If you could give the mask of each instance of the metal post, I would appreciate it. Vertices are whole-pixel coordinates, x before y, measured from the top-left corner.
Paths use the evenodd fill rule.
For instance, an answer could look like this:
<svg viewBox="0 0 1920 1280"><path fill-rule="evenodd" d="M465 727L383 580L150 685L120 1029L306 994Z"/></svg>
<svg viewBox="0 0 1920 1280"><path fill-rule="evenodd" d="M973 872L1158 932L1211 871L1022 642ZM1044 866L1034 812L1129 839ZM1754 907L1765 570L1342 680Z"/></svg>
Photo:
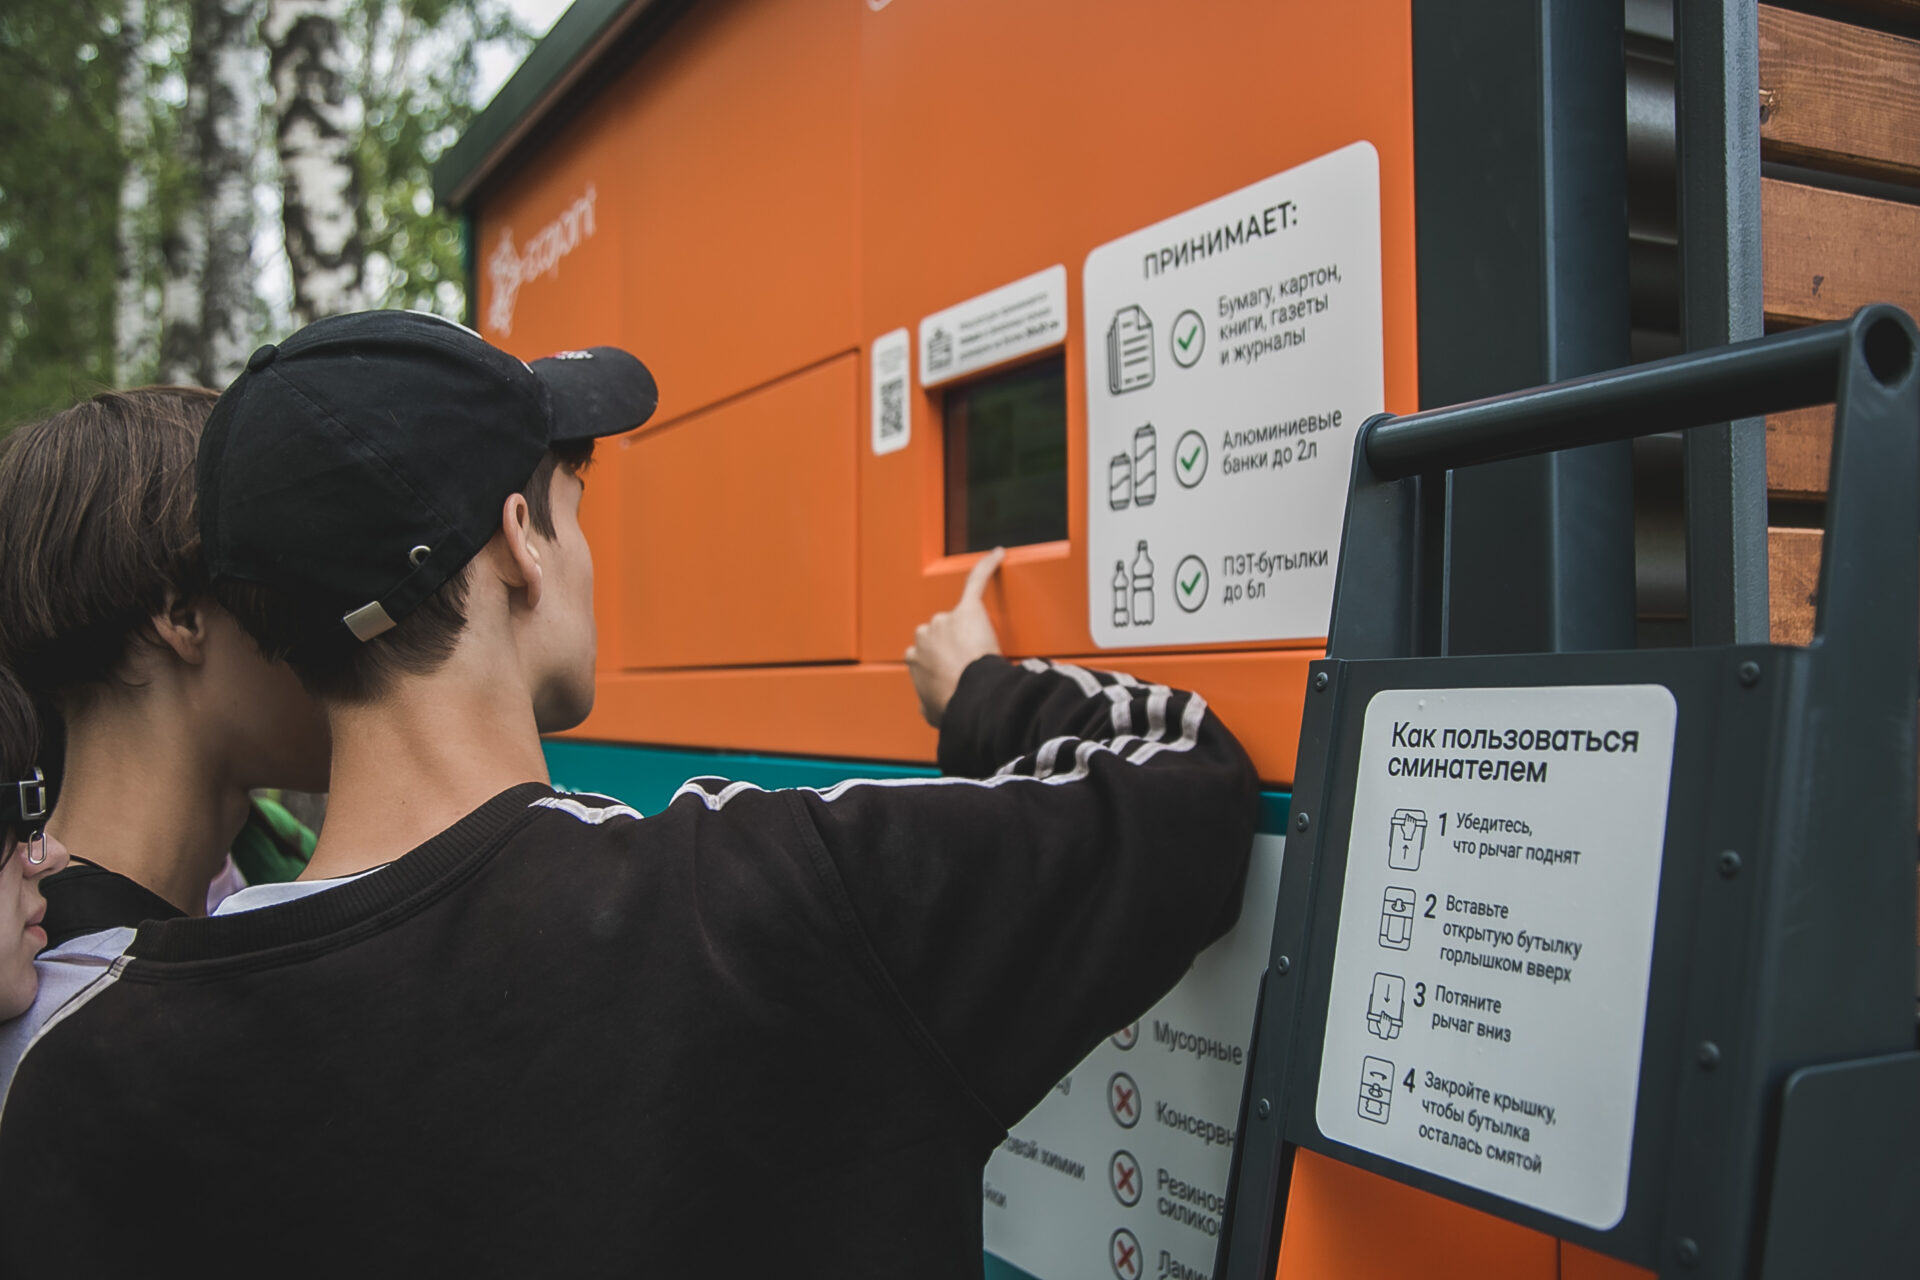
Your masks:
<svg viewBox="0 0 1920 1280"><path fill-rule="evenodd" d="M1630 357L1623 13L1619 5L1567 5L1538 0L1522 9L1496 0L1449 0L1415 6L1413 19L1421 403L1440 406L1625 365ZM1634 602L1631 447L1614 444L1482 468L1450 477L1447 519L1445 650L1456 653L1532 652L1632 647Z"/></svg>
<svg viewBox="0 0 1920 1280"><path fill-rule="evenodd" d="M1682 334L1687 351L1754 338L1762 333L1757 8L1750 0L1675 0L1676 114ZM1689 614L1693 644L1764 643L1769 635L1764 423L1761 419L1746 419L1689 433L1684 444Z"/></svg>

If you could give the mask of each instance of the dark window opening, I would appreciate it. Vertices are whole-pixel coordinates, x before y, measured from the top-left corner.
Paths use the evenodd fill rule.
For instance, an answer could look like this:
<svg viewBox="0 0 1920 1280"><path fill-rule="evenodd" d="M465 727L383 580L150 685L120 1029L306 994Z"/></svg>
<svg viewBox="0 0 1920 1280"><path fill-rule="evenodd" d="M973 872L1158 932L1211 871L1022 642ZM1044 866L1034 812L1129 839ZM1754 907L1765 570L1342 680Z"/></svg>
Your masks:
<svg viewBox="0 0 1920 1280"><path fill-rule="evenodd" d="M946 553L953 554L1067 538L1067 459L1064 354L1059 352L1006 372L955 385L944 395Z"/></svg>

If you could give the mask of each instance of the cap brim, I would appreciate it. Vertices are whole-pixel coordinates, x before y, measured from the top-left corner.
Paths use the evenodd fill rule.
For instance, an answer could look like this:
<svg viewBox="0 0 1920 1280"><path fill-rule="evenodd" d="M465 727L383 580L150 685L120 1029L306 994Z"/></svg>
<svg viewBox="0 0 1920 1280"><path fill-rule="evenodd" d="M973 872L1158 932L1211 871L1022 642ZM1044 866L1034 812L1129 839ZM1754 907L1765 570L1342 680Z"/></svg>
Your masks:
<svg viewBox="0 0 1920 1280"><path fill-rule="evenodd" d="M638 358L616 347L599 347L533 360L529 367L548 389L551 405L550 440L554 442L593 439L620 434L643 425L657 409L658 389L652 374Z"/></svg>

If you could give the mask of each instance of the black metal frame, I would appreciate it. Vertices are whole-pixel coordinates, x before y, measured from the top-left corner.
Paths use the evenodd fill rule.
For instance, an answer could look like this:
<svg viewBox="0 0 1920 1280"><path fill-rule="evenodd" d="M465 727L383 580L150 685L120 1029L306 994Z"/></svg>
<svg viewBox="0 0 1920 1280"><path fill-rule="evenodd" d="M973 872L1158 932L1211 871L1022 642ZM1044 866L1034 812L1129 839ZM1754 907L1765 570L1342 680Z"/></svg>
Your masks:
<svg viewBox="0 0 1920 1280"><path fill-rule="evenodd" d="M1486 0L1421 0L1412 13L1420 405L1450 404L1625 365L1631 360L1623 10L1620 5ZM1437 547L1429 590L1447 603L1433 623L1432 652L1479 653L1634 647L1634 554L1632 446L1621 443L1515 460L1455 475L1424 514Z"/></svg>
<svg viewBox="0 0 1920 1280"><path fill-rule="evenodd" d="M1676 160L1680 259L1680 318L1684 347L1691 352L1752 339L1762 333L1757 7L1752 0L1674 0ZM1685 444L1688 611L1692 643L1763 643L1770 633L1764 423L1750 416L1690 431Z"/></svg>
<svg viewBox="0 0 1920 1280"><path fill-rule="evenodd" d="M1439 411L1372 419L1358 435L1327 660L1314 665L1303 724L1289 841L1216 1277L1272 1276L1294 1148L1301 1145L1670 1276L1898 1275L1919 1253L1920 1053L1913 1052L1915 742L1920 603L1920 335L1904 312L1873 306L1847 321ZM1626 1214L1612 1230L1597 1231L1325 1139L1313 1116L1362 722L1370 696L1385 688L1665 684L1679 712ZM1431 657L1430 547L1420 523L1446 470L1830 401L1837 405L1829 507L1814 640L1806 649L1759 645L1501 657Z"/></svg>

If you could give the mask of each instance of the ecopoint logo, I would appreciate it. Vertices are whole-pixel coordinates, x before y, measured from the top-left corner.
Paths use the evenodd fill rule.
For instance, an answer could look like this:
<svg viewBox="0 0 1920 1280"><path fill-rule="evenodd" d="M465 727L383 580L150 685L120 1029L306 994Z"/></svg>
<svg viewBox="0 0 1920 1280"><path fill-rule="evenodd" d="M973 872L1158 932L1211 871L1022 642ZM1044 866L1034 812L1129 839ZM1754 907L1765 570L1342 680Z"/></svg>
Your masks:
<svg viewBox="0 0 1920 1280"><path fill-rule="evenodd" d="M523 253L516 249L511 227L504 228L487 264L493 291L487 317L488 327L500 335L510 335L516 298L522 286L543 275L557 278L561 260L595 233L596 188L590 183L582 195L532 237Z"/></svg>

